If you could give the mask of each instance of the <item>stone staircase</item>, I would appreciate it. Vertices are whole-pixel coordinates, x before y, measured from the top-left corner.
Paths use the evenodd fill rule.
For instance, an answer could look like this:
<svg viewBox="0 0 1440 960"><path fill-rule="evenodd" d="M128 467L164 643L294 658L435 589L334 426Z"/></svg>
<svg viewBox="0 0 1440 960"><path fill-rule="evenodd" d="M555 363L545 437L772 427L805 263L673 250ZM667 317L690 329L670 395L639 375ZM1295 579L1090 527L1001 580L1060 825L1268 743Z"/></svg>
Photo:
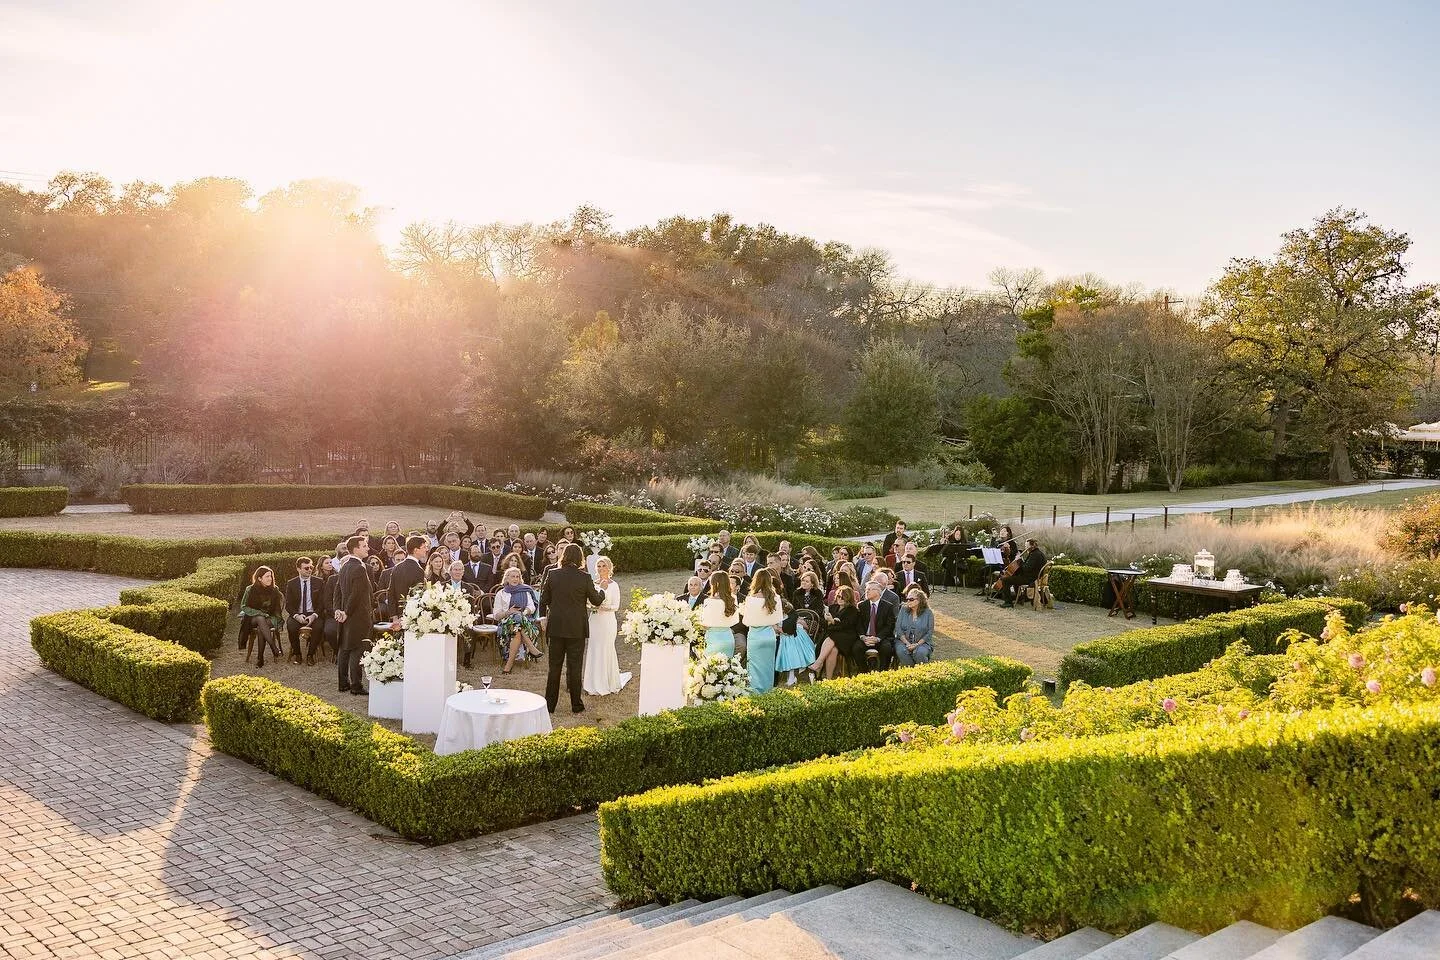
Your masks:
<svg viewBox="0 0 1440 960"><path fill-rule="evenodd" d="M1019 936L985 920L880 880L845 890L828 885L793 895L781 890L749 898L730 897L705 903L690 900L668 906L651 905L582 917L458 955L451 960L747 960L1107 960L1432 960L1440 959L1440 911L1427 911L1386 932L1336 917L1326 917L1289 934L1242 920L1206 937L1156 922L1119 939L1096 929L1082 929L1045 944Z"/></svg>

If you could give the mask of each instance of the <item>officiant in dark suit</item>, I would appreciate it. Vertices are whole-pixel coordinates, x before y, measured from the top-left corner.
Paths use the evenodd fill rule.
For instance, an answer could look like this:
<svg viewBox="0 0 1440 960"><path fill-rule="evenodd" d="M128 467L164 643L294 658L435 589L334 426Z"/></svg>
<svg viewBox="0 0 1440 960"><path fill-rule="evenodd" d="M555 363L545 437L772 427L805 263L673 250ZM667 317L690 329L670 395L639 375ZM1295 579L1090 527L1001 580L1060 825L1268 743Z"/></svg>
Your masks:
<svg viewBox="0 0 1440 960"><path fill-rule="evenodd" d="M549 665L546 690L547 708L553 713L558 703L560 675L563 660L573 713L581 713L585 708L581 695L584 650L588 636L589 614L587 602L600 606L605 600L605 596L582 568L583 556L580 546L572 543L565 547L559 568L547 576L541 595L541 607L548 611L547 629Z"/></svg>

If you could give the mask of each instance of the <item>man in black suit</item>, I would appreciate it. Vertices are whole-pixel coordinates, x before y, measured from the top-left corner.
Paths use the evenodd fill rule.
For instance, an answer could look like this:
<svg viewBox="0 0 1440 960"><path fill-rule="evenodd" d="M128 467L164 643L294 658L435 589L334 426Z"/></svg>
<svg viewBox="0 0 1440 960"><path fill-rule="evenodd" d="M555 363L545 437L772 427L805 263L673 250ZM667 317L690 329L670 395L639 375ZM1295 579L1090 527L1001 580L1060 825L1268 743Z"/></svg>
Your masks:
<svg viewBox="0 0 1440 960"><path fill-rule="evenodd" d="M751 543L743 549L740 556L745 566L745 572L744 579L747 584L752 580L756 571L763 566L759 558L759 549Z"/></svg>
<svg viewBox="0 0 1440 960"><path fill-rule="evenodd" d="M583 556L579 544L568 544L564 551L560 567L547 577L541 594L541 606L548 611L547 632L550 647L546 694L547 708L553 713L558 703L560 675L563 658L573 713L580 713L585 709L581 694L584 649L588 638L588 602L600 606L606 598L582 568Z"/></svg>
<svg viewBox="0 0 1440 960"><path fill-rule="evenodd" d="M1025 541L1025 548L1020 558L1020 566L1016 573L1008 577L1003 577L1000 582L1005 600L1002 607L1013 607L1021 589L1035 583L1048 558L1040 548L1037 540L1032 538Z"/></svg>
<svg viewBox="0 0 1440 960"><path fill-rule="evenodd" d="M706 585L700 576L691 576L687 582L685 592L678 597L687 603L691 609L699 609L706 597L704 590Z"/></svg>
<svg viewBox="0 0 1440 960"><path fill-rule="evenodd" d="M525 567L525 582L533 585L537 582L542 569L545 565L543 549L539 547L535 533L524 533L522 541L522 545L519 551L523 563Z"/></svg>
<svg viewBox="0 0 1440 960"><path fill-rule="evenodd" d="M296 561L297 576L287 582L285 591L286 629L290 650L289 662L298 665L301 661L300 641L302 628L310 628L312 638L314 631L323 630L321 619L322 603L320 581L313 576L315 567L312 558L303 557ZM311 645L310 663L313 663L313 639Z"/></svg>
<svg viewBox="0 0 1440 960"><path fill-rule="evenodd" d="M897 537L905 535L907 529L905 521L901 520L897 520L895 524L894 530L886 535L880 553L881 559L890 553Z"/></svg>
<svg viewBox="0 0 1440 960"><path fill-rule="evenodd" d="M861 630L860 643L855 649L855 658L852 664L858 672L866 672L872 669L869 652L877 654L873 669L885 670L890 668L894 658L894 637L897 614L897 606L882 599L882 586L878 580L872 580L866 586L866 599L859 604Z"/></svg>
<svg viewBox="0 0 1440 960"><path fill-rule="evenodd" d="M787 563L783 555L778 553L772 553L767 556L766 565L771 574L773 584L777 590L781 592L781 596L787 600L795 593L796 583L796 577L790 571Z"/></svg>
<svg viewBox="0 0 1440 960"><path fill-rule="evenodd" d="M739 549L732 545L731 540L731 535L729 531L722 529L717 534L717 542L722 546L722 566L727 567L740 553Z"/></svg>
<svg viewBox="0 0 1440 960"><path fill-rule="evenodd" d="M401 620L406 600L413 589L424 582L426 557L428 550L428 538L418 535L412 535L405 541L406 559L391 570L385 611L392 617L391 631L401 630Z"/></svg>
<svg viewBox="0 0 1440 960"><path fill-rule="evenodd" d="M364 644L369 641L372 627L373 601L366 559L369 553L368 537L358 534L349 538L346 543L348 554L337 575L335 620L340 624L341 643L338 658L339 691L364 696L363 675L360 662Z"/></svg>
<svg viewBox="0 0 1440 960"><path fill-rule="evenodd" d="M927 575L919 566L917 559L914 554L907 554L901 562L901 568L897 573L896 592L902 597L906 595L911 586L919 586L928 596L931 591Z"/></svg>
<svg viewBox="0 0 1440 960"><path fill-rule="evenodd" d="M491 570L490 565L486 560L484 548L480 541L473 541L470 546L466 565L465 580L474 585L482 592L488 592L491 584L490 577Z"/></svg>

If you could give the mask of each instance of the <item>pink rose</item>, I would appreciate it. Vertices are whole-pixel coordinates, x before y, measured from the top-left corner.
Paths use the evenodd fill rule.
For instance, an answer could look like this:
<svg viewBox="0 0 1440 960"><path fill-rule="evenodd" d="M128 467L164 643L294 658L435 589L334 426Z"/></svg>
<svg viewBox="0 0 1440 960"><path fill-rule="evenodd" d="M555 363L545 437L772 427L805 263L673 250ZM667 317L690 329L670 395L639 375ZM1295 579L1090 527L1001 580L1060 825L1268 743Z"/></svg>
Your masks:
<svg viewBox="0 0 1440 960"><path fill-rule="evenodd" d="M1162 709L1168 714L1173 714L1177 708L1177 702L1172 698L1167 697L1161 702Z"/></svg>
<svg viewBox="0 0 1440 960"><path fill-rule="evenodd" d="M1033 739L1035 735L1034 732L1028 728L1023 728L1020 732L1020 739L1027 742Z"/></svg>
<svg viewBox="0 0 1440 960"><path fill-rule="evenodd" d="M909 743L914 739L912 733L905 730L898 731L898 738L901 743Z"/></svg>
<svg viewBox="0 0 1440 960"><path fill-rule="evenodd" d="M952 736L956 739L963 739L969 731L966 725L960 722L956 722L951 725L951 730Z"/></svg>
<svg viewBox="0 0 1440 960"><path fill-rule="evenodd" d="M1240 709L1238 716L1241 721L1247 719L1251 712L1247 709Z"/></svg>
<svg viewBox="0 0 1440 960"><path fill-rule="evenodd" d="M1357 652L1353 652L1348 655L1348 663L1351 668L1358 670L1363 668L1365 664L1365 659L1362 653Z"/></svg>
<svg viewBox="0 0 1440 960"><path fill-rule="evenodd" d="M1398 607L1399 611L1402 615L1408 613L1409 605L1403 602Z"/></svg>
<svg viewBox="0 0 1440 960"><path fill-rule="evenodd" d="M1428 666L1421 671L1420 679L1423 685L1428 688L1432 688L1436 685L1437 679L1437 673L1434 667Z"/></svg>
<svg viewBox="0 0 1440 960"><path fill-rule="evenodd" d="M1365 684L1367 690L1373 694L1379 694L1381 691L1381 685L1379 681L1372 679Z"/></svg>

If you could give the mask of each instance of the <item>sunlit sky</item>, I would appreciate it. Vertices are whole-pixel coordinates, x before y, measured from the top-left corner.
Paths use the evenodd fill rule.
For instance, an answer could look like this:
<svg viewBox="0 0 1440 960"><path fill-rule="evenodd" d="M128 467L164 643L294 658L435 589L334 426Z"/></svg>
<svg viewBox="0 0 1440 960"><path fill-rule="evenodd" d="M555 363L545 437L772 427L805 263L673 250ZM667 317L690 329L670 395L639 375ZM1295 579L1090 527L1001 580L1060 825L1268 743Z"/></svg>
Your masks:
<svg viewBox="0 0 1440 960"><path fill-rule="evenodd" d="M243 176L261 191L303 177L336 177L362 186L367 203L383 209L387 237L412 219L551 221L587 201L612 212L620 228L679 213L698 217L725 210L746 221L892 252L903 273L921 280L979 287L993 266L1041 267L1051 274L1093 271L1115 281L1198 293L1232 255L1270 255L1282 233L1341 203L1412 235L1415 279L1440 280L1440 55L1440 4L1419 2L1058 3L614 2L323 3L0 0L0 176L37 189L58 169L96 169L118 183L139 177L167 184L204 175Z"/></svg>

